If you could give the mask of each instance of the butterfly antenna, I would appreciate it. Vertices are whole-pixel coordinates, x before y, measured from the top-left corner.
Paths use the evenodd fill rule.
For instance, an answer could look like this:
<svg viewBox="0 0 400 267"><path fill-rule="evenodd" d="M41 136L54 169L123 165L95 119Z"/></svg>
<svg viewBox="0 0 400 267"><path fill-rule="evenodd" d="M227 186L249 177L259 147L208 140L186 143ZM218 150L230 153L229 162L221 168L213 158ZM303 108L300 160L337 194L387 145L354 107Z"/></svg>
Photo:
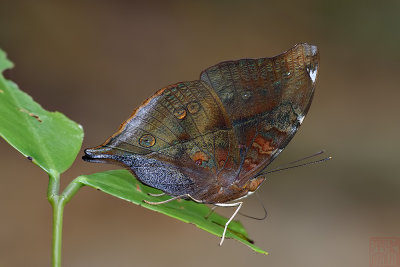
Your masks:
<svg viewBox="0 0 400 267"><path fill-rule="evenodd" d="M251 219L260 220L264 220L266 219L268 214L267 215L267 210L264 204L261 200L257 192L255 194L257 198L257 199L261 205L263 209L264 213L263 217L257 217L249 215L239 212L239 214L243 216Z"/></svg>
<svg viewBox="0 0 400 267"><path fill-rule="evenodd" d="M314 161L296 165L287 167L280 168L274 169L270 171L260 173L258 176L263 175L264 175L276 172L290 169L305 166L310 165L327 161L333 158L330 155L329 157Z"/></svg>
<svg viewBox="0 0 400 267"><path fill-rule="evenodd" d="M279 166L272 170L270 171L273 171L287 167L295 163L303 161L307 159L309 159L315 157L324 153L325 153L325 150L321 150L321 151L315 153L309 156L304 157L294 161L288 163L282 164L284 165Z"/></svg>
<svg viewBox="0 0 400 267"><path fill-rule="evenodd" d="M286 163L283 165L279 166L273 170L278 169L279 169L293 164L299 162L318 156L326 152L324 151L326 150L322 150L313 154L299 159L288 163Z"/></svg>

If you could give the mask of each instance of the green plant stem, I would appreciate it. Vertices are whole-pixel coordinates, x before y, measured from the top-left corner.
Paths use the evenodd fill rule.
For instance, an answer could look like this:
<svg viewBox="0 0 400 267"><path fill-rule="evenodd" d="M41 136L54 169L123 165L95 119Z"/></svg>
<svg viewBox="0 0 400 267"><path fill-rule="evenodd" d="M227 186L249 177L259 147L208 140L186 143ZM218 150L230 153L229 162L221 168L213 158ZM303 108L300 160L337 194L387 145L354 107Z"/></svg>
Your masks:
<svg viewBox="0 0 400 267"><path fill-rule="evenodd" d="M52 251L52 266L55 267L60 267L61 265L61 257L62 237L62 233L63 213L64 207L62 202L58 200L58 197L57 200L52 204L53 210L53 230Z"/></svg>
<svg viewBox="0 0 400 267"><path fill-rule="evenodd" d="M84 184L79 183L76 179L71 182L65 189L61 195L59 195L60 182L59 175L51 175L50 173L49 178L48 195L48 199L51 204L53 208L53 229L52 252L52 267L61 267L61 255L62 239L62 235L63 213L65 204L69 202L76 193Z"/></svg>

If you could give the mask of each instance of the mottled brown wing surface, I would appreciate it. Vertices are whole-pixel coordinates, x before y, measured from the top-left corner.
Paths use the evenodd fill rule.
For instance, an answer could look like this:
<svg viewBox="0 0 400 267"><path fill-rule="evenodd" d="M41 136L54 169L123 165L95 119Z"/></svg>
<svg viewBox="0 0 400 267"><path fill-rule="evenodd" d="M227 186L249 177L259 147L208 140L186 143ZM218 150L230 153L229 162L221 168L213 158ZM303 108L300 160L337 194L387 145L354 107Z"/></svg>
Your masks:
<svg viewBox="0 0 400 267"><path fill-rule="evenodd" d="M200 81L193 81L189 82L183 82L163 88L139 107L126 122L122 124L118 132L113 135L102 145L85 151L87 161L119 163L130 168L140 181L148 185L162 190L171 195L191 194L192 196L201 198L205 191L209 190L210 186L216 182L216 175L221 166L221 162L216 162L216 157L221 149L228 154L231 160L230 169L237 169L239 161L239 152L236 139L229 119L218 97L213 90ZM232 162L236 162L237 166L233 166Z"/></svg>
<svg viewBox="0 0 400 267"><path fill-rule="evenodd" d="M282 54L272 58L250 59L223 62L209 68L202 72L201 79L214 89L221 101L232 123L240 148L240 164L238 176L236 177L237 185L241 187L268 165L282 150L291 139L302 122L310 106L314 92L319 62L319 55L316 46L305 44L299 44Z"/></svg>
<svg viewBox="0 0 400 267"><path fill-rule="evenodd" d="M139 107L126 122L122 124L119 130L102 145L85 151L84 159L89 161L118 163L130 168L141 182L175 196L187 194L206 203L221 203L239 198L256 189L263 180L256 177L279 153L287 144L296 132L308 110L313 96L318 67L318 52L316 47L306 44L299 44L282 54L272 58L250 59L222 62L203 71L200 80L175 84L160 90Z"/></svg>

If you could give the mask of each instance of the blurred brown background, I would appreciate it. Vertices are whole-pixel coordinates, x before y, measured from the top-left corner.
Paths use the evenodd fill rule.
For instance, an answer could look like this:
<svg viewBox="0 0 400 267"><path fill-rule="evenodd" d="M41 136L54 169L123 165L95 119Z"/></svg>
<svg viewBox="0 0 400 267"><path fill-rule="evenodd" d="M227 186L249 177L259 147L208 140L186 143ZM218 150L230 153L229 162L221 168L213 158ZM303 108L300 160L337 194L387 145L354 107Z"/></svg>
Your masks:
<svg viewBox="0 0 400 267"><path fill-rule="evenodd" d="M239 216L257 245L272 253L268 256L258 255L238 242L228 239L222 247L218 247L219 239L195 227L120 200L89 188L83 188L67 206L65 211L63 249L63 266L353 266L369 266L369 238L375 236L400 236L400 173L399 168L400 100L400 1L274 1L93 1L3 1L0 5L0 46L17 66L6 74L47 109L58 110L84 126L85 134L84 147L98 145L111 135L139 104L161 87L180 81L197 79L201 70L220 61L239 58L273 56L302 41L318 45L321 55L320 75L313 104L303 126L287 148L272 165L276 166L325 149L334 159L326 163L273 174L258 192L270 213L265 221L257 221ZM0 139L0 266L50 266L51 208L46 198L47 176ZM71 169L62 176L64 186L76 176L114 168L110 165L91 164L80 161L81 153ZM251 214L263 214L259 204L254 198L245 203L244 212Z"/></svg>

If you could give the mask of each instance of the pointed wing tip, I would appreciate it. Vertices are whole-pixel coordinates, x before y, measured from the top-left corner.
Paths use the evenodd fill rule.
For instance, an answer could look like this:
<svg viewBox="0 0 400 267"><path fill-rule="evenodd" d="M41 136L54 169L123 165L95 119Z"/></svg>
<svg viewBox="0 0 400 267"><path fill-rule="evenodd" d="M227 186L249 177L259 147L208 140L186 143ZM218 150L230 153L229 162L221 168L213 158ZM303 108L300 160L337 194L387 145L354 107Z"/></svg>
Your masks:
<svg viewBox="0 0 400 267"><path fill-rule="evenodd" d="M103 147L99 146L101 147L89 148L85 149L84 152L84 156L82 156L82 159L87 162L103 163L112 158L113 157L109 154L107 154L107 151L111 149Z"/></svg>
<svg viewBox="0 0 400 267"><path fill-rule="evenodd" d="M301 46L302 47L307 50L308 50L310 55L313 56L317 55L319 53L318 48L317 46L312 44L306 43L298 43L292 48L296 48Z"/></svg>

